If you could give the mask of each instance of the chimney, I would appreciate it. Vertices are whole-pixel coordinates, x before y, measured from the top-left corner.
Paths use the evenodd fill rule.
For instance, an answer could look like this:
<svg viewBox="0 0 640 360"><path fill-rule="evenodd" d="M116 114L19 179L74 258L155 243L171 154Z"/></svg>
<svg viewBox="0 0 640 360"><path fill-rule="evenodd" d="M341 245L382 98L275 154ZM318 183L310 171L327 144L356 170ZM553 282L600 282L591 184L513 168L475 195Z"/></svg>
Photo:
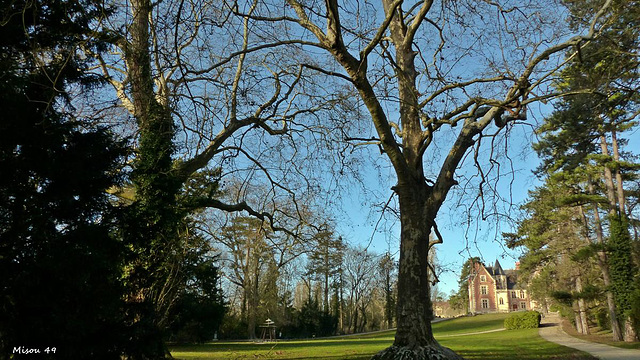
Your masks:
<svg viewBox="0 0 640 360"><path fill-rule="evenodd" d="M519 261L515 263L515 269L518 270L519 270L520 266L520 262Z"/></svg>

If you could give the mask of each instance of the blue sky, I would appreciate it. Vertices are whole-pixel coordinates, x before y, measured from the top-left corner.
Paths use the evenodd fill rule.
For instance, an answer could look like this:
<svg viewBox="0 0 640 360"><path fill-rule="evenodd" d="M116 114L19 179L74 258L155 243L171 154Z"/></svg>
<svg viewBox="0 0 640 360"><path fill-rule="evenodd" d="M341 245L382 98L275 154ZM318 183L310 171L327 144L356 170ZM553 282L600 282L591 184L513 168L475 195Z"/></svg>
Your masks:
<svg viewBox="0 0 640 360"><path fill-rule="evenodd" d="M513 230L512 223L506 219L491 217L485 220L474 218L475 210L471 210L472 219L468 217L468 213L460 204L468 203L467 199L453 189L436 219L445 243L437 246L437 257L443 269L438 289L446 294L458 287L459 270L466 259L471 256L479 256L492 265L497 258L505 269L513 268L520 253L507 249L502 245L500 233ZM371 199L362 199L363 194L355 190L351 195L345 198L342 203L343 208L338 227L338 232L353 244L361 244L378 253L389 251L397 253L399 245L399 222L393 220L391 216L380 221L379 207L370 208ZM508 209L508 203L496 204L500 208L505 208L504 212L511 210L510 215L516 216L514 209L526 199L527 191L539 183L531 171L537 166L539 160L531 148L531 127L522 126L513 130L512 139L513 149L508 149L512 154L515 172L512 176L505 176L498 186L500 193L512 195L512 209ZM391 195L390 187L394 184L377 183L373 179L368 185L378 188L376 192L385 195L374 202L385 202Z"/></svg>
<svg viewBox="0 0 640 360"><path fill-rule="evenodd" d="M458 288L459 271L465 260L471 256L478 256L491 266L497 258L504 269L515 268L520 252L507 249L503 244L501 233L515 230L513 220L518 218L518 207L526 201L528 192L541 183L532 172L540 162L531 146L535 139L531 126L521 125L513 127L510 137L508 150L513 163L513 176L505 175L498 184L498 192L511 200L505 202L497 201L497 209L506 216L490 217L484 220L472 216L478 213L471 210L472 218L468 218L469 212L464 210L462 205L468 205L470 197L462 198L459 191L453 190L438 215L437 222L445 243L437 246L437 256L443 269L437 289L447 295ZM377 182L373 180L368 182L374 192L384 195L374 201L361 198L367 196L356 190L342 200L342 214L338 226L338 232L352 243L367 246L378 254L390 250L393 254L398 252L399 223L393 220L381 221L379 208L369 206L371 202L381 203L387 200L391 194L390 188L393 175L388 168L389 183L385 184L383 180ZM623 135L630 141L626 149L636 154L640 149L640 131L636 129ZM541 123L543 113L550 113L551 106L543 106L534 110L530 117L531 123ZM463 173L468 170L468 165L461 169ZM513 204L510 208L508 203Z"/></svg>

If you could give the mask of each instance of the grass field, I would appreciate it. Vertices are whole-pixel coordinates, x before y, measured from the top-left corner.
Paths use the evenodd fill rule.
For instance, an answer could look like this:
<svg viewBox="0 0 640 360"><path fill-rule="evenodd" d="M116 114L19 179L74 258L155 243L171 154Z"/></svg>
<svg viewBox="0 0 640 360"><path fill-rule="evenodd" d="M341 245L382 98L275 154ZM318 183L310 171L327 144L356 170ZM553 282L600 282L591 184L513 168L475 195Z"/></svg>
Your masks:
<svg viewBox="0 0 640 360"><path fill-rule="evenodd" d="M443 345L449 347L467 359L486 360L510 360L515 358L525 360L592 360L596 359L584 353L548 342L539 337L536 329L501 331L481 334L465 335L471 333L501 329L506 314L493 314L473 317L467 317L433 324L435 337ZM393 342L394 330L370 334L301 341L279 341L275 343L267 343L257 344L249 342L217 342L199 345L179 346L171 347L172 355L177 359L185 360L242 359L338 359L367 359L377 352L389 346Z"/></svg>

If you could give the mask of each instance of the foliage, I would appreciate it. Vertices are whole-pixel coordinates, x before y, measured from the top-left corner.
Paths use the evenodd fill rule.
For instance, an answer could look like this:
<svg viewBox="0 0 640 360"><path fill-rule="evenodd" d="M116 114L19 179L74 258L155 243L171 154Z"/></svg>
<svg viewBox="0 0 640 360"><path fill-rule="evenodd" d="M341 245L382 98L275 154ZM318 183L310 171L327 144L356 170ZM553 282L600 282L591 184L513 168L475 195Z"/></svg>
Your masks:
<svg viewBox="0 0 640 360"><path fill-rule="evenodd" d="M125 342L120 282L123 245L113 234L117 212L106 193L107 188L118 184L125 150L123 142L116 139L107 128L93 126L92 120L79 118L70 101L69 88L78 85L86 92L99 85L97 79L87 73L88 63L79 46L99 52L104 45L94 37L101 34L89 25L99 21L110 12L94 1L74 1L2 2L0 13L2 18L0 44L0 105L3 110L0 120L0 252L0 358L11 358L14 347L50 349L50 353L41 353L40 358L119 359Z"/></svg>
<svg viewBox="0 0 640 360"><path fill-rule="evenodd" d="M630 315L634 323L635 329L640 329L640 277L637 276L636 279L635 288L632 294L631 301L631 308Z"/></svg>
<svg viewBox="0 0 640 360"><path fill-rule="evenodd" d="M222 293L219 287L220 278L217 265L217 257L209 255L212 250L208 247L199 246L192 250L185 260L183 266L183 271L186 282L186 286L184 290L179 296L176 304L171 312L172 323L170 327L170 340L181 342L203 342L211 340L216 336L226 310ZM203 241L197 236L197 240Z"/></svg>
<svg viewBox="0 0 640 360"><path fill-rule="evenodd" d="M604 308L598 308L596 312L596 321L599 328L603 330L609 330L610 328L610 321L608 313L606 309Z"/></svg>
<svg viewBox="0 0 640 360"><path fill-rule="evenodd" d="M633 294L635 290L636 292L634 278L637 274L637 266L632 262L631 255L632 249L631 240L626 219L621 216L613 216L609 218L610 224L610 237L608 242L610 265L610 269L612 281L611 286L612 290L616 295L616 306L619 311L618 315L621 321L631 315L632 309Z"/></svg>
<svg viewBox="0 0 640 360"><path fill-rule="evenodd" d="M219 330L218 339L242 339L246 338L247 334L247 322L236 314L228 313L223 317Z"/></svg>
<svg viewBox="0 0 640 360"><path fill-rule="evenodd" d="M459 287L457 293L450 297L449 301L452 307L455 309L468 311L469 307L468 279L470 274L473 269L472 267L474 262L479 262L481 261L479 257L471 257L463 265L458 283Z"/></svg>
<svg viewBox="0 0 640 360"><path fill-rule="evenodd" d="M517 312L512 314L504 320L504 326L507 330L520 329L529 329L538 328L540 324L541 318L541 314L536 311L526 311L524 312Z"/></svg>
<svg viewBox="0 0 640 360"><path fill-rule="evenodd" d="M291 337L299 337L306 338L330 336L335 334L337 329L337 318L333 315L319 308L318 302L313 299L309 299L302 308L296 315L296 323L293 328L294 332L288 335Z"/></svg>

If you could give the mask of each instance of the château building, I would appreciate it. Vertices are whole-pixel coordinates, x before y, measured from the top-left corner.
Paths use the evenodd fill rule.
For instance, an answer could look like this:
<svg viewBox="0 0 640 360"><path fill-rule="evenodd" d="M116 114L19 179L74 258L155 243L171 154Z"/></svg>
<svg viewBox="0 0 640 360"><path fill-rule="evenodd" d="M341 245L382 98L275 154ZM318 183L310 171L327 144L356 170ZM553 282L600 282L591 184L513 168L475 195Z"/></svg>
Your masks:
<svg viewBox="0 0 640 360"><path fill-rule="evenodd" d="M487 266L479 262L474 262L471 272L468 279L469 301L469 311L472 313L482 313L505 312L532 310L531 302L526 289L518 286L517 281L517 270L509 269L504 271L497 259L493 267Z"/></svg>

